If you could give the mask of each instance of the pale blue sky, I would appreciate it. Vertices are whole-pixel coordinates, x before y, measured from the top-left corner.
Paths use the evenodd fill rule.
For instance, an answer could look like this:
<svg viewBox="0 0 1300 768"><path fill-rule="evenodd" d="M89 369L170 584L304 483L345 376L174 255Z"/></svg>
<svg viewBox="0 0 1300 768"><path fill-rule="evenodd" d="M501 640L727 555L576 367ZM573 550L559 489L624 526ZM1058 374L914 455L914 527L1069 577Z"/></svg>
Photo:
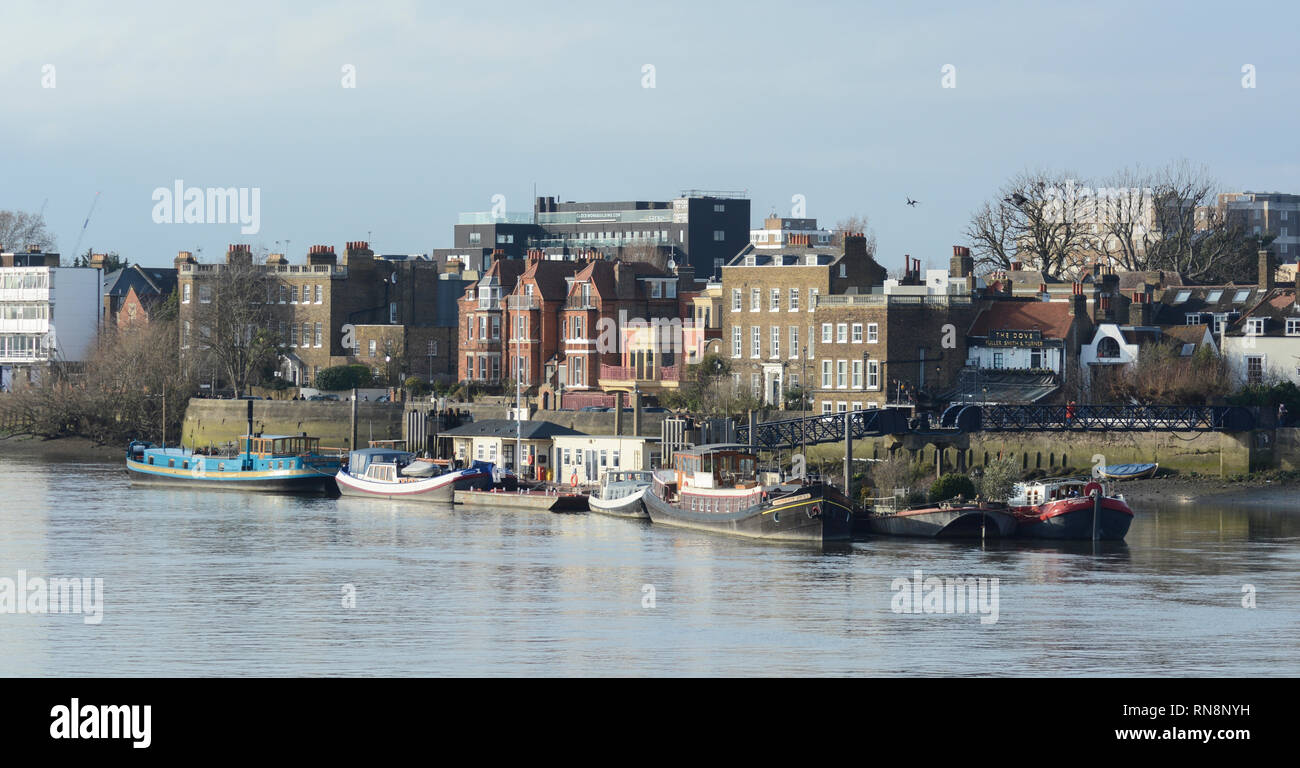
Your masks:
<svg viewBox="0 0 1300 768"><path fill-rule="evenodd" d="M62 252L70 254L94 194L102 193L80 249L113 250L145 264L168 264L177 250L200 248L213 259L232 241L274 249L286 238L297 261L309 245L367 238L380 253L411 253L449 245L457 211L488 210L493 194L505 194L510 210L530 210L532 190L566 199L669 199L685 188L748 189L756 222L773 208L788 215L791 195L805 194L809 213L827 225L853 213L869 215L886 265L897 268L905 252L942 264L975 208L1018 170L1056 167L1087 177L1186 158L1207 167L1226 188L1300 192L1300 163L1294 150L1300 92L1296 3L979 3L939 8L910 3L705 1L642 3L214 3L203 9L176 3L6 3L0 7L0 148L0 209L44 210ZM160 225L152 222L152 191L178 179L195 186L261 187L262 224L258 236L239 235L238 225ZM939 87L944 64L956 66L956 89ZM1243 64L1256 66L1257 88L1241 88ZM356 66L356 89L340 87L344 64ZM656 66L656 88L642 88L642 65ZM41 87L45 64L55 65L56 88Z"/></svg>

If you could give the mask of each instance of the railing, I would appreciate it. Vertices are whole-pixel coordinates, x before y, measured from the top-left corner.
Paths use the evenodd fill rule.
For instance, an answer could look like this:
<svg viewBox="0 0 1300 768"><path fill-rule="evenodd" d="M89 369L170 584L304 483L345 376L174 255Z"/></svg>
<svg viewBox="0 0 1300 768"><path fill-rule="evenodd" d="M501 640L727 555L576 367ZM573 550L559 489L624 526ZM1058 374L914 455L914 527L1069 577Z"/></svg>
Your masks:
<svg viewBox="0 0 1300 768"><path fill-rule="evenodd" d="M535 310L539 308L540 304L536 296L524 295L512 295L507 297L507 307L512 310Z"/></svg>
<svg viewBox="0 0 1300 768"><path fill-rule="evenodd" d="M1255 428L1255 416L1248 408L1233 406L1172 405L992 405L988 406L952 406L945 413L941 423L945 426L963 426L968 431L1179 431L1197 432L1220 431L1245 431ZM972 424L963 412L971 408L978 408L978 423Z"/></svg>
<svg viewBox="0 0 1300 768"><path fill-rule="evenodd" d="M458 214L457 224L462 225L518 224L533 224L533 214L529 212L509 212L498 214L490 212L463 212Z"/></svg>
<svg viewBox="0 0 1300 768"><path fill-rule="evenodd" d="M906 412L896 409L842 412L785 420L765 422L756 425L753 445L762 448L787 448L806 443L842 442L845 438L845 423L847 418L849 431L853 439L866 437L905 433L908 429ZM736 428L736 441L742 443L749 443L749 425L742 425Z"/></svg>
<svg viewBox="0 0 1300 768"><path fill-rule="evenodd" d="M644 371L639 376L634 366L620 366L601 364L600 369L600 378L618 381L679 381L683 370L679 365L658 367L657 375L645 375Z"/></svg>
<svg viewBox="0 0 1300 768"><path fill-rule="evenodd" d="M595 299L589 296L575 295L571 295L566 298L565 305L565 310L588 310L595 309Z"/></svg>
<svg viewBox="0 0 1300 768"><path fill-rule="evenodd" d="M935 295L873 294L813 296L816 306L829 307L899 305L915 305L939 307L960 306L968 306L974 302L970 295Z"/></svg>

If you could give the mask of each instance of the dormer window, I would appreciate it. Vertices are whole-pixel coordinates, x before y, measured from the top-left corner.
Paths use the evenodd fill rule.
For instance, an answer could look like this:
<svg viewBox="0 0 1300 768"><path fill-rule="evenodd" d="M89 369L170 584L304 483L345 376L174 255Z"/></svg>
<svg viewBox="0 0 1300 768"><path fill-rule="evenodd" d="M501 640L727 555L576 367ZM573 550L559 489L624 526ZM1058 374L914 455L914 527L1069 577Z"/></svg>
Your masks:
<svg viewBox="0 0 1300 768"><path fill-rule="evenodd" d="M1233 303L1242 303L1247 300L1251 291L1248 289L1237 291L1233 298Z"/></svg>
<svg viewBox="0 0 1300 768"><path fill-rule="evenodd" d="M1191 292L1187 290L1179 291L1175 298L1173 303L1178 304L1185 303L1190 298Z"/></svg>
<svg viewBox="0 0 1300 768"><path fill-rule="evenodd" d="M1300 336L1300 318L1286 318L1286 336Z"/></svg>
<svg viewBox="0 0 1300 768"><path fill-rule="evenodd" d="M1263 335L1265 331L1266 318L1248 318L1247 323L1247 335L1254 336Z"/></svg>

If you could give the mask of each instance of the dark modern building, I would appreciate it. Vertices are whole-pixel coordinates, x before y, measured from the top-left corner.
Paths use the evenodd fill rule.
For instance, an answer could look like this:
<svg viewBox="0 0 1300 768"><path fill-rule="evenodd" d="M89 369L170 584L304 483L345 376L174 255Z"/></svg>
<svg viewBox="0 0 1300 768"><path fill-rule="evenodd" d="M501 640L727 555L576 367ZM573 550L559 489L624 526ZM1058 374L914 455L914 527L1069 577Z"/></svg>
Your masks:
<svg viewBox="0 0 1300 768"><path fill-rule="evenodd" d="M633 251L663 250L680 265L690 264L700 277L719 273L721 266L749 243L750 203L744 193L688 190L671 201L562 202L553 197L536 197L532 213L482 212L461 214L454 228L454 247L434 250L439 262L460 261L467 269L486 272L496 251L508 258L524 258L530 249L542 249L548 258L587 254L594 250L607 258L626 257Z"/></svg>

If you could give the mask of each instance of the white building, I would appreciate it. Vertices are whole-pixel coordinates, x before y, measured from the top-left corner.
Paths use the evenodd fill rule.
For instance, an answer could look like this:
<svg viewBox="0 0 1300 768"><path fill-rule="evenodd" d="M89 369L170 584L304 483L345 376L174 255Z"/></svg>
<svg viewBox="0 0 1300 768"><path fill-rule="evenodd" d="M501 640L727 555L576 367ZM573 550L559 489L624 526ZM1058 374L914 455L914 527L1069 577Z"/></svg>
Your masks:
<svg viewBox="0 0 1300 768"><path fill-rule="evenodd" d="M94 350L99 328L103 272L93 268L60 268L58 254L31 253L0 253L0 388L9 389L17 379L35 380L50 362L80 363L86 360Z"/></svg>
<svg viewBox="0 0 1300 768"><path fill-rule="evenodd" d="M794 244L797 237L799 243L814 247L826 247L832 243L832 233L828 230L818 228L816 218L784 218L773 215L765 219L763 228L750 230L750 243L757 249L781 248Z"/></svg>
<svg viewBox="0 0 1300 768"><path fill-rule="evenodd" d="M553 438L557 482L572 483L576 477L577 484L595 484L607 471L633 471L654 469L660 461L659 437L575 435L563 436L558 435Z"/></svg>

